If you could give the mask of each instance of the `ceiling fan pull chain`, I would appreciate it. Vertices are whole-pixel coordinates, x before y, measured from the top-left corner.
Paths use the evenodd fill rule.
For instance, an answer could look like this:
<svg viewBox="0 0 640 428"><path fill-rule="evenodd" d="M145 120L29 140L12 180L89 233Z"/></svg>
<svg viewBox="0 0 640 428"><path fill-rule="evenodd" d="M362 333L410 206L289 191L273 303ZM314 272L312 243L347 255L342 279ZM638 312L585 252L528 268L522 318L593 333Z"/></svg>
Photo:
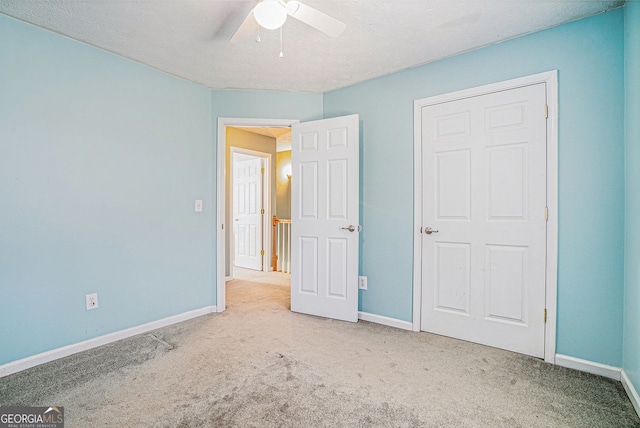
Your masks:
<svg viewBox="0 0 640 428"><path fill-rule="evenodd" d="M279 57L282 58L284 57L283 52L282 45L282 25L280 28L280 52Z"/></svg>

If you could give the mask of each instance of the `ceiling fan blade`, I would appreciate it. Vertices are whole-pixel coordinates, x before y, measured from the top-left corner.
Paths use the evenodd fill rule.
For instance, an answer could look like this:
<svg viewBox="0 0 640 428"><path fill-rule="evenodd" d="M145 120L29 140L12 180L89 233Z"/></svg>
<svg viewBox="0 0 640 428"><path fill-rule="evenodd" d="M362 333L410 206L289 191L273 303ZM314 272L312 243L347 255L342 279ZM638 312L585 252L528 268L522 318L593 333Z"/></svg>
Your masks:
<svg viewBox="0 0 640 428"><path fill-rule="evenodd" d="M258 25L257 21L255 20L254 13L254 7L249 13L233 36L230 41L233 43L242 42L252 39L255 35Z"/></svg>
<svg viewBox="0 0 640 428"><path fill-rule="evenodd" d="M286 5L286 10L289 15L314 28L332 37L338 37L346 29L346 24L324 13L303 4L295 0L291 0Z"/></svg>

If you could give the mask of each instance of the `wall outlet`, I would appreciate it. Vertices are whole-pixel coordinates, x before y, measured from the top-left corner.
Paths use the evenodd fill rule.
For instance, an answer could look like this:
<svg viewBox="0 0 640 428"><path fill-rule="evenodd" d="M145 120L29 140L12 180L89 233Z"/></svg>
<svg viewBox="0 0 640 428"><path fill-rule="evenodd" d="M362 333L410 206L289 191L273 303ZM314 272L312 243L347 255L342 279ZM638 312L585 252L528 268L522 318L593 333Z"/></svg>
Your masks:
<svg viewBox="0 0 640 428"><path fill-rule="evenodd" d="M195 212L202 212L203 210L203 201L201 200L195 200Z"/></svg>
<svg viewBox="0 0 640 428"><path fill-rule="evenodd" d="M97 293L91 293L93 294L88 294L84 297L86 297L86 310L90 310L98 308L98 297Z"/></svg>
<svg viewBox="0 0 640 428"><path fill-rule="evenodd" d="M361 290L367 290L367 277L365 276L359 276L358 288Z"/></svg>

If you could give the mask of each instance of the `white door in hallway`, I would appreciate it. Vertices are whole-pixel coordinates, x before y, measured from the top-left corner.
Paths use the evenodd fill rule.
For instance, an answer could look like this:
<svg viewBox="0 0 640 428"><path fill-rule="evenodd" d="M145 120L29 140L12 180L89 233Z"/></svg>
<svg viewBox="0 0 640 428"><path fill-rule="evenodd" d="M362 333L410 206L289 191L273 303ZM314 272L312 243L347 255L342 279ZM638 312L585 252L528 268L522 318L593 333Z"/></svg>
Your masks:
<svg viewBox="0 0 640 428"><path fill-rule="evenodd" d="M509 90L422 107L423 226L433 229L432 233L422 233L422 330L544 358L546 223L546 98L545 84L541 83Z"/></svg>
<svg viewBox="0 0 640 428"><path fill-rule="evenodd" d="M292 236L291 311L349 321L356 322L358 306L359 206L359 115L341 117L297 124L292 127Z"/></svg>
<svg viewBox="0 0 640 428"><path fill-rule="evenodd" d="M263 167L261 158L254 156L234 154L233 167L233 187L234 249L234 266L257 270L262 270L262 252L263 248L262 241L263 237L262 222L263 197L262 193L263 185Z"/></svg>

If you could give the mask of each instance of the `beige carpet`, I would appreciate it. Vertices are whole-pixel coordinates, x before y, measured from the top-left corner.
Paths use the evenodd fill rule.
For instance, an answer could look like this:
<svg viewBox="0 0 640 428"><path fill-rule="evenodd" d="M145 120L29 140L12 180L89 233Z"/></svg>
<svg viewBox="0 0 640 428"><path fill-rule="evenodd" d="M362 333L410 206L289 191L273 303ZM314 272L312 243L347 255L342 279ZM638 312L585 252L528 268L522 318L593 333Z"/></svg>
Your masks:
<svg viewBox="0 0 640 428"><path fill-rule="evenodd" d="M227 312L198 318L68 357L0 379L0 405L65 406L66 427L190 427L194 426L289 427L523 427L640 427L640 421L619 382L547 364L534 358L425 333L415 333L365 322L345 323L289 312L288 275L276 273L262 275L238 269L238 278L227 284Z"/></svg>

